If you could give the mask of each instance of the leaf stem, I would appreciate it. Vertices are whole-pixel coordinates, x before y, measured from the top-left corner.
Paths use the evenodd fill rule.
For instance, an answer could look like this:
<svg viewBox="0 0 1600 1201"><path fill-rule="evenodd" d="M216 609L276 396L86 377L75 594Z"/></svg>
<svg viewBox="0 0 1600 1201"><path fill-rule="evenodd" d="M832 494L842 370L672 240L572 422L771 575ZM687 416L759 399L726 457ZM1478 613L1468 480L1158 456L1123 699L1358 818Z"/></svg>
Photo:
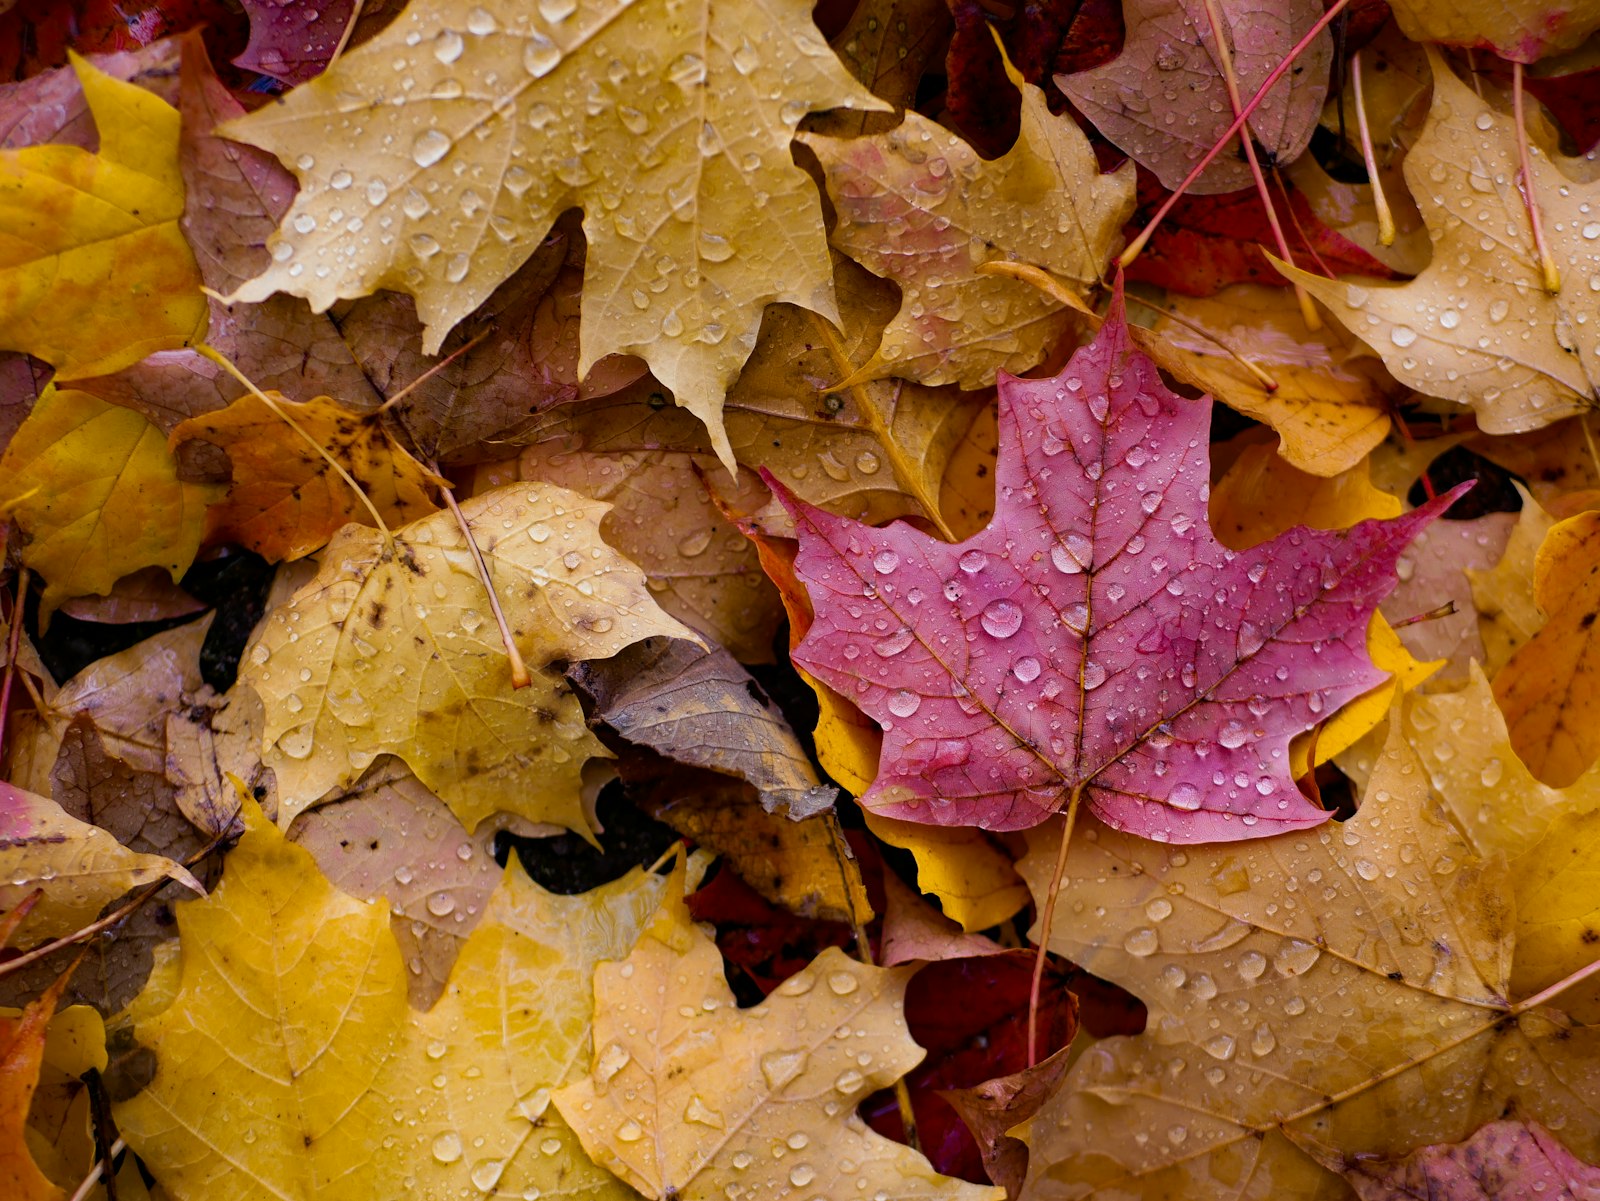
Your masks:
<svg viewBox="0 0 1600 1201"><path fill-rule="evenodd" d="M1295 262L1279 220L1259 162L1252 135L1247 126L1240 129L1239 139L1267 219L1281 258L1292 266ZM1216 0L1203 0L1216 50L1216 55L1234 114L1238 115L1243 107L1226 31ZM1303 320L1310 331L1320 330L1322 323L1308 293L1297 280L1294 287Z"/></svg>
<svg viewBox="0 0 1600 1201"><path fill-rule="evenodd" d="M484 557L450 487L442 486L440 490L463 535L487 595L492 614L497 625L509 663L513 688L519 690L531 685L531 676L516 644L503 611ZM436 477L440 475L437 463L431 459L427 465Z"/></svg>
<svg viewBox="0 0 1600 1201"><path fill-rule="evenodd" d="M1186 191L1204 171L1239 130L1243 128L1249 117L1264 100L1270 90L1318 35L1343 12L1352 0L1336 0L1291 50L1282 62L1270 72L1263 84L1238 114L1229 128L1191 170L1189 174L1169 196L1144 229L1116 260L1121 267L1129 266L1142 251L1155 230Z"/></svg>
<svg viewBox="0 0 1600 1201"><path fill-rule="evenodd" d="M1080 783L1073 788L1065 814L1065 820L1059 851L1040 922L1041 926L1030 988L1028 1027L1027 1067L1031 1067L1038 1063L1037 1045L1038 1019L1044 971L1048 956L1048 944L1058 898L1062 884L1072 835L1084 785Z"/></svg>
<svg viewBox="0 0 1600 1201"><path fill-rule="evenodd" d="M1361 151L1373 193L1373 199L1379 230L1379 242L1385 246L1393 245L1396 235L1396 227L1380 178L1365 108L1362 75L1362 51L1356 51L1351 58L1351 78Z"/></svg>
<svg viewBox="0 0 1600 1201"><path fill-rule="evenodd" d="M194 348L198 353L216 363L241 383L272 412L293 429L338 475L355 493L369 513L378 529L386 539L392 539L392 534L376 507L359 484L318 439L314 438L303 428L272 398L247 377L224 355L206 343L201 343Z"/></svg>
<svg viewBox="0 0 1600 1201"><path fill-rule="evenodd" d="M1558 295L1561 288L1560 273L1545 239L1536 192L1524 113L1524 70L1522 62L1513 62L1513 111L1520 168L1521 191L1530 221L1534 246L1538 254L1545 291L1551 295Z"/></svg>

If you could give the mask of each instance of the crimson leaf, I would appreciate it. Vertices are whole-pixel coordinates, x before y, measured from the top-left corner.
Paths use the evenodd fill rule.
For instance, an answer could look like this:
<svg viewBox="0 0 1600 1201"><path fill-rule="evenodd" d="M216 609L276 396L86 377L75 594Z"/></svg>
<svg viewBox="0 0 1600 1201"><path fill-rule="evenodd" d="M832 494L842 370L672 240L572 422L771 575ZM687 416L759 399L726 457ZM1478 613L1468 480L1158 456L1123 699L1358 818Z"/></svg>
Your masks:
<svg viewBox="0 0 1600 1201"><path fill-rule="evenodd" d="M1009 830L1031 827L1066 807L1074 790L1102 821L1145 837L1182 842L1237 840L1316 825L1328 816L1299 793L1289 769L1289 741L1383 679L1364 649L1369 616L1395 583L1394 564L1404 545L1448 505L1453 493L1397 519L1328 532L1297 528L1251 550L1232 553L1215 540L1207 523L1209 398L1185 400L1164 387L1151 360L1131 346L1119 294L1100 334L1050 380L1000 379L996 515L987 528L960 545L940 542L902 522L876 530L804 504L767 478L795 518L800 545L796 569L811 595L817 618L792 659L858 705L886 731L878 777L861 800L876 813L927 823Z"/></svg>

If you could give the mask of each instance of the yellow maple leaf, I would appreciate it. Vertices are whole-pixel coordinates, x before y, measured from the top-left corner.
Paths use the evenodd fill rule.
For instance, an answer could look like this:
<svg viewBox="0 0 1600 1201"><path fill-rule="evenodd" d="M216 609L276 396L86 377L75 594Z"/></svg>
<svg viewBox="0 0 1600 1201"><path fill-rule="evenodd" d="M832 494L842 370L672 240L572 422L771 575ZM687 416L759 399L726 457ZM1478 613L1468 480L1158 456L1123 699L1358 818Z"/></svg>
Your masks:
<svg viewBox="0 0 1600 1201"><path fill-rule="evenodd" d="M882 1191L896 1197L948 1198L954 1201L999 1201L1005 1192L939 1176L920 1154L870 1131L854 1109L864 1096L901 1078L924 1054L906 1032L901 1005L910 970L866 967L830 947L754 1009L738 1008L715 944L693 924L682 901L669 895L624 962L600 964L595 973L594 1061L588 1073L553 1094L554 1103L592 1158L652 1200L722 1197L725 1188L743 1193L840 1198Z"/></svg>
<svg viewBox="0 0 1600 1201"><path fill-rule="evenodd" d="M355 480L384 520L398 526L437 510L429 491L446 483L395 440L377 413L358 413L326 395L298 404L276 393L265 393L295 424L291 426L256 394L246 394L220 410L179 423L169 439L174 450L189 440L203 440L227 451L234 477L226 499L209 510L207 534L214 541L235 541L274 561L299 558L321 547L345 523L371 524L369 509L333 467L335 462ZM309 440L328 451L325 457Z"/></svg>
<svg viewBox="0 0 1600 1201"><path fill-rule="evenodd" d="M23 533L22 560L44 578L41 623L67 598L85 594L107 595L121 576L148 566L163 567L175 581L188 569L200 545L207 504L223 492L219 486L182 482L162 432L139 414L79 391L47 389L0 457L0 476L6 491L0 510L9 512Z"/></svg>
<svg viewBox="0 0 1600 1201"><path fill-rule="evenodd" d="M130 851L104 830L74 818L54 801L0 782L0 912L10 911L36 888L44 893L12 937L19 947L72 932L92 922L107 903L134 888L168 877L200 893L201 886L181 864L161 856Z"/></svg>
<svg viewBox="0 0 1600 1201"><path fill-rule="evenodd" d="M1161 365L1192 386L1208 392L1224 404L1271 427L1282 439L1280 454L1298 469L1326 477L1354 468L1389 433L1389 406L1405 392L1353 336L1334 324L1309 332L1296 309L1283 305L1281 289L1240 283L1203 299L1168 293L1164 306L1172 313L1220 338L1269 374L1278 387L1272 391L1215 341L1162 313L1150 326L1170 347Z"/></svg>
<svg viewBox="0 0 1600 1201"><path fill-rule="evenodd" d="M587 981L596 961L625 954L664 891L683 888L683 868L669 878L638 871L581 897L551 897L512 866L465 946L441 998L425 1015L407 1009L404 965L389 926L388 904L359 902L332 888L303 849L290 845L247 799L244 838L228 858L223 880L209 899L177 908L182 978L170 992L158 981L129 1008L136 1036L158 1057L155 1077L144 1091L116 1105L117 1125L170 1195L181 1201L366 1201L379 1197L451 1198L502 1189L518 1196L569 1190L597 1199L622 1201L626 1192L585 1158L572 1134L547 1107L550 1089L585 1068L591 1000ZM241 1004L260 1019L240 1023ZM195 1104L204 1097L227 1098L227 1104Z"/></svg>
<svg viewBox="0 0 1600 1201"><path fill-rule="evenodd" d="M1600 1154L1600 1132L1589 1117L1597 1100L1594 1067L1600 1036L1554 1007L1513 1004L1508 989L1513 933L1505 866L1482 860L1430 796L1426 775L1396 725L1355 817L1343 823L1227 846L1168 848L1093 824L1074 836L1060 897L1067 912L1093 905L1099 921L1057 921L1049 945L1086 969L1131 989L1151 1007L1147 1033L1097 1043L1074 1065L1063 1088L1033 1120L1027 1196L1133 1199L1343 1196L1314 1150L1320 1145L1346 1155L1394 1155L1434 1142L1458 1140L1507 1108L1550 1127L1585 1160ZM1040 897L1054 872L1060 823L1033 833L1022 871Z"/></svg>
<svg viewBox="0 0 1600 1201"><path fill-rule="evenodd" d="M1101 176L1086 137L1068 117L1051 115L1041 89L1025 83L1008 62L1007 69L1023 93L1020 137L1012 150L995 162L983 162L969 145L932 121L908 110L903 124L885 134L851 139L802 136L822 162L839 220L833 243L867 268L902 285L902 304L874 356L853 378L900 376L929 384L956 383L967 389L993 384L998 369L1019 372L1035 365L1066 328L1068 309L1025 281L976 272L990 261L1024 262L1046 269L1084 293L1097 284L1135 204L1132 163Z"/></svg>
<svg viewBox="0 0 1600 1201"><path fill-rule="evenodd" d="M917 886L920 891L938 898L943 914L969 932L988 929L1014 916L1030 900L1027 888L1015 871L1011 857L983 831L972 827L937 826L895 819L868 812L863 815L869 830L884 843L909 851L917 864Z"/></svg>
<svg viewBox="0 0 1600 1201"><path fill-rule="evenodd" d="M1600 277L1600 241L1583 236L1594 220L1584 211L1600 204L1600 185L1569 179L1534 142L1530 151L1534 187L1562 282L1558 294L1547 293L1519 180L1515 125L1460 81L1439 56L1430 52L1435 97L1422 135L1405 159L1405 177L1434 239L1432 263L1416 279L1400 285L1336 281L1279 263L1279 269L1327 306L1337 319L1378 353L1397 380L1417 390L1472 406L1484 432L1508 433L1532 429L1592 408L1594 381L1600 377L1600 350L1585 324L1600 319L1600 296L1590 284Z"/></svg>
<svg viewBox="0 0 1600 1201"><path fill-rule="evenodd" d="M207 325L207 306L196 261L178 226L184 207L184 188L179 166L179 114L158 96L110 76L68 52L101 140L98 154L68 145L43 145L0 151L0 348L25 351L52 364L61 380L109 373L127 367L155 351L179 348L202 339Z"/></svg>
<svg viewBox="0 0 1600 1201"><path fill-rule="evenodd" d="M282 825L340 785L350 785L380 753L398 755L470 830L498 809L589 832L579 790L583 763L604 753L564 678L548 668L554 661L604 658L652 634L695 638L650 599L642 572L601 540L598 525L610 507L549 484L515 484L470 499L460 506L483 556L515 642L534 673L531 687L514 689L505 653L462 531L450 512L437 513L391 533L349 524L334 536L312 581L271 612L246 658L240 677L264 703L263 762L276 773Z"/></svg>
<svg viewBox="0 0 1600 1201"><path fill-rule="evenodd" d="M224 128L226 133L274 152L299 176L300 190L275 239L269 270L236 290L235 299L260 300L277 290L303 296L320 312L335 301L389 288L414 295L428 353L528 257L563 209L583 207L587 242L579 375L608 352L634 352L710 430L715 451L731 468L732 454L720 418L723 393L750 354L766 303L785 300L836 318L819 198L788 148L805 113L841 106L880 111L888 107L855 82L819 36L802 0L605 1L545 5L418 0L390 27L275 104Z"/></svg>
<svg viewBox="0 0 1600 1201"><path fill-rule="evenodd" d="M1535 635L1511 656L1494 679L1494 691L1510 730L1512 746L1534 774L1545 783L1560 787L1572 783L1592 764L1600 750L1600 632L1594 628L1600 615L1600 512L1588 511L1552 526L1541 545L1535 563L1533 595L1548 619Z"/></svg>

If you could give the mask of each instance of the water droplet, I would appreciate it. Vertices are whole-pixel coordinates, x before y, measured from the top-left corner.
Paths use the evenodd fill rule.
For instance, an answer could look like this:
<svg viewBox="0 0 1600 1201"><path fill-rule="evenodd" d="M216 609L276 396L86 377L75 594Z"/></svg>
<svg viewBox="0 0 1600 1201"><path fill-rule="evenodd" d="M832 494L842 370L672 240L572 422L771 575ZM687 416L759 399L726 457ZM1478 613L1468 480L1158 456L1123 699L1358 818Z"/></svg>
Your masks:
<svg viewBox="0 0 1600 1201"><path fill-rule="evenodd" d="M1240 958L1238 966L1239 974L1247 981L1254 981L1261 977L1265 972L1267 965L1266 957L1259 952L1251 950L1244 953Z"/></svg>
<svg viewBox="0 0 1600 1201"><path fill-rule="evenodd" d="M792 1184L797 1187L803 1187L811 1183L815 1178L816 1173L812 1167L803 1164L793 1167L789 1173L789 1178Z"/></svg>
<svg viewBox="0 0 1600 1201"><path fill-rule="evenodd" d="M470 1177L475 1187L486 1193L493 1191L502 1176L506 1161L498 1159L485 1159L475 1164L471 1170Z"/></svg>
<svg viewBox="0 0 1600 1201"><path fill-rule="evenodd" d="M1082 669L1082 684L1084 689L1091 691L1098 688L1104 684L1107 678L1107 672L1105 667L1096 661L1089 660L1084 663Z"/></svg>
<svg viewBox="0 0 1600 1201"><path fill-rule="evenodd" d="M1390 331L1390 338L1394 345L1402 348L1410 346L1415 342L1417 335L1415 330L1405 325L1397 325Z"/></svg>
<svg viewBox="0 0 1600 1201"><path fill-rule="evenodd" d="M1130 954L1140 957L1146 957L1154 953L1158 949L1159 941L1157 933L1153 928L1139 927L1129 932L1123 943L1125 950Z"/></svg>
<svg viewBox="0 0 1600 1201"><path fill-rule="evenodd" d="M1178 783L1174 786L1167 799L1169 804L1175 808L1186 811L1194 811L1199 809L1203 802L1203 796L1200 790L1194 784L1184 781Z"/></svg>
<svg viewBox="0 0 1600 1201"><path fill-rule="evenodd" d="M838 1076L834 1083L834 1088L839 1092L845 1094L852 1094L862 1086L865 1080L864 1076L859 1072L853 1069L847 1069Z"/></svg>
<svg viewBox="0 0 1600 1201"><path fill-rule="evenodd" d="M524 69L535 78L542 78L557 66L562 58L562 51L545 34L533 32L528 35L522 58Z"/></svg>
<svg viewBox="0 0 1600 1201"><path fill-rule="evenodd" d="M1040 675L1042 669L1038 660L1030 656L1026 656L1019 659L1013 664L1012 671L1015 677L1023 683L1030 683Z"/></svg>
<svg viewBox="0 0 1600 1201"><path fill-rule="evenodd" d="M539 0L538 8L542 16L547 20L553 23L558 23L564 21L576 11L577 5L576 0Z"/></svg>
<svg viewBox="0 0 1600 1201"><path fill-rule="evenodd" d="M908 718L914 715L920 707L922 700L921 695L906 689L899 689L890 694L887 704L889 711L897 717Z"/></svg>
<svg viewBox="0 0 1600 1201"><path fill-rule="evenodd" d="M888 547L877 552L873 558L874 569L880 574L887 575L892 573L899 564L900 558L897 552Z"/></svg>
<svg viewBox="0 0 1600 1201"><path fill-rule="evenodd" d="M432 1154L437 1161L444 1164L453 1163L460 1159L463 1152L463 1146L460 1136L454 1132L447 1132L436 1137L432 1145Z"/></svg>
<svg viewBox="0 0 1600 1201"><path fill-rule="evenodd" d="M855 975L846 971L841 971L830 974L827 981L830 989L834 994L841 996L847 996L858 990L859 982Z"/></svg>
<svg viewBox="0 0 1600 1201"><path fill-rule="evenodd" d="M1236 749L1244 745L1248 738L1247 730L1238 720L1231 720L1223 724L1218 735L1218 742L1224 747L1231 749Z"/></svg>
<svg viewBox="0 0 1600 1201"><path fill-rule="evenodd" d="M975 574L981 571L987 566L988 560L987 554L981 550L973 549L962 554L958 561L959 569L968 574Z"/></svg>
<svg viewBox="0 0 1600 1201"><path fill-rule="evenodd" d="M441 63L447 65L454 63L460 58L464 50L464 40L461 35L453 30L445 30L436 40L433 50L434 57Z"/></svg>
<svg viewBox="0 0 1600 1201"><path fill-rule="evenodd" d="M893 633L883 638L876 640L873 644L874 652L881 658L889 658L898 655L910 646L916 638L909 627L901 627Z"/></svg>
<svg viewBox="0 0 1600 1201"><path fill-rule="evenodd" d="M980 623L986 632L995 638L1008 638L1016 634L1022 626L1023 614L1019 606L1008 600L997 600L988 605L981 614Z"/></svg>
<svg viewBox="0 0 1600 1201"><path fill-rule="evenodd" d="M611 1042L596 1059L593 1071L596 1078L602 1082L608 1081L624 1068L631 1060L631 1053L619 1043Z"/></svg>
<svg viewBox="0 0 1600 1201"><path fill-rule="evenodd" d="M629 1119L622 1123L616 1130L616 1138L622 1142L637 1142L643 1137L643 1129L636 1121Z"/></svg>
<svg viewBox="0 0 1600 1201"><path fill-rule="evenodd" d="M1311 969L1320 957L1321 951L1317 946L1297 939L1287 939L1273 957L1273 969L1284 977L1294 977L1303 974Z"/></svg>
<svg viewBox="0 0 1600 1201"><path fill-rule="evenodd" d="M1268 1025L1263 1023L1256 1027L1251 1036L1250 1047L1251 1053L1258 1058L1270 1054L1276 1046L1276 1037Z"/></svg>
<svg viewBox="0 0 1600 1201"><path fill-rule="evenodd" d="M1236 1041L1231 1035L1222 1034L1209 1039L1201 1044L1206 1053L1219 1060L1226 1061L1233 1057L1236 1047Z"/></svg>
<svg viewBox="0 0 1600 1201"><path fill-rule="evenodd" d="M760 1061L762 1072L769 1088L776 1090L799 1074L805 1067L807 1057L804 1051L781 1051L764 1054Z"/></svg>
<svg viewBox="0 0 1600 1201"><path fill-rule="evenodd" d="M1475 119L1475 125L1481 131L1488 131L1494 126L1493 118L1489 112L1485 111L1479 113Z"/></svg>
<svg viewBox="0 0 1600 1201"><path fill-rule="evenodd" d="M451 139L439 130L430 128L418 135L412 144L412 158L419 167L428 167L442 159L452 146Z"/></svg>
<svg viewBox="0 0 1600 1201"><path fill-rule="evenodd" d="M427 901L427 907L430 913L439 917L449 916L455 909L455 899L447 892L439 892L431 895Z"/></svg>
<svg viewBox="0 0 1600 1201"><path fill-rule="evenodd" d="M716 1129L722 1129L726 1126L722 1115L709 1107L699 1095L695 1094L691 1098L686 1107L684 1116L686 1121Z"/></svg>

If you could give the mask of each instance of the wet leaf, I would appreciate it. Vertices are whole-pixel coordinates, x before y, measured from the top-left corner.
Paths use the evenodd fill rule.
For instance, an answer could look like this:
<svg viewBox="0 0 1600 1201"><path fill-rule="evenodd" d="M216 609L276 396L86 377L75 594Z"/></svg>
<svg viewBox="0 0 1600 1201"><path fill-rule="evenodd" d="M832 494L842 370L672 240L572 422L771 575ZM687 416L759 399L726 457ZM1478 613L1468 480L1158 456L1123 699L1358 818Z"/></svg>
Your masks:
<svg viewBox="0 0 1600 1201"><path fill-rule="evenodd" d="M1562 283L1558 295L1547 293L1521 191L1514 182L1519 169L1513 120L1488 106L1436 56L1433 60L1434 98L1423 134L1405 158L1405 179L1435 240L1432 264L1412 282L1396 285L1339 282L1289 268L1284 271L1324 303L1345 327L1372 346L1398 381L1423 392L1473 406L1483 431L1506 434L1535 428L1589 409L1594 378L1600 378L1600 349L1577 331L1598 312L1590 278L1600 278L1600 244L1580 232L1593 221L1581 211L1596 202L1596 186L1569 179L1535 141L1530 150L1534 182Z"/></svg>
<svg viewBox="0 0 1600 1201"><path fill-rule="evenodd" d="M1333 1187L1312 1144L1349 1156L1400 1155L1419 1145L1463 1139L1506 1107L1562 1130L1580 1156L1600 1150L1585 1117L1600 1087L1593 1036L1555 1009L1514 1010L1507 995L1513 934L1504 867L1480 860L1429 794L1426 777L1402 738L1391 736L1359 811L1342 825L1223 847L1169 849L1096 826L1075 837L1060 898L1069 918L1056 924L1050 945L1088 970L1134 990L1152 1009L1149 1033L1099 1042L1076 1063L1063 1090L1034 1120L1028 1189L1050 1197L1221 1197L1247 1178L1255 1196L1314 1196ZM1023 873L1041 895L1051 874L1059 832L1033 834ZM1069 920L1078 906L1104 905L1107 918L1093 925Z"/></svg>
<svg viewBox="0 0 1600 1201"><path fill-rule="evenodd" d="M797 821L831 810L837 790L822 784L780 710L727 652L670 639L651 639L606 660L574 665L569 675L595 703L597 716L626 739L676 761L739 777L754 787L766 811Z"/></svg>
<svg viewBox="0 0 1600 1201"><path fill-rule="evenodd" d="M275 106L232 125L233 135L272 151L295 169L302 188L275 241L273 266L234 294L255 301L279 290L305 296L316 310L388 285L416 296L428 353L526 259L562 210L583 206L590 245L580 375L606 352L638 353L683 405L705 421L718 455L731 465L733 456L721 423L721 393L748 357L765 303L786 300L833 316L820 207L787 149L799 120L811 109L882 106L839 65L797 3L779 11L733 3L703 6L678 22L653 5L588 7L571 23L508 2L489 8L429 0ZM371 223L387 216L396 232L352 259L336 251L346 197L362 198ZM329 118L353 107L365 113L343 150L329 140ZM591 87L607 97L594 117L576 111ZM415 91L393 93L395 60L403 60Z"/></svg>
<svg viewBox="0 0 1600 1201"><path fill-rule="evenodd" d="M1576 1159L1550 1132L1535 1123L1503 1121L1486 1123L1468 1139L1458 1144L1425 1146L1400 1159L1353 1159L1344 1161L1342 1170L1361 1201L1403 1201L1407 1198L1424 1197L1440 1201L1503 1201L1536 1196L1554 1201L1581 1201L1600 1194L1600 1169Z"/></svg>
<svg viewBox="0 0 1600 1201"><path fill-rule="evenodd" d="M5 508L22 530L22 560L45 578L41 612L45 618L66 598L88 593L107 595L119 577L152 565L166 570L175 583L192 562L199 547L207 503L221 495L217 487L183 482L160 431L135 412L106 403L83 392L50 389L40 399L0 459L0 478L5 478Z"/></svg>
<svg viewBox="0 0 1600 1201"><path fill-rule="evenodd" d="M1115 61L1089 71L1055 77L1058 85L1100 132L1157 175L1165 187L1174 189L1226 130L1234 117L1207 5L1190 0L1134 0L1123 7L1128 30L1122 54ZM1215 6L1229 43L1229 55L1241 97L1251 97L1322 13L1315 0L1268 4L1255 0L1217 0ZM1278 161L1292 161L1306 148L1322 107L1333 50L1331 37L1324 31L1297 61L1296 70L1280 79L1249 120L1246 131ZM1239 157L1220 154L1191 189L1198 195L1236 191L1251 184L1249 168Z"/></svg>
<svg viewBox="0 0 1600 1201"><path fill-rule="evenodd" d="M27 1144L25 1132L29 1109L39 1078L48 1026L67 982L64 977L15 1017L0 1017L0 1188L15 1201L59 1201L67 1195L41 1172Z"/></svg>
<svg viewBox="0 0 1600 1201"><path fill-rule="evenodd" d="M36 888L44 893L13 937L12 944L23 947L74 932L94 920L105 905L130 890L167 877L199 893L203 888L182 865L162 856L128 851L108 832L74 818L53 801L0 782L0 911L11 910Z"/></svg>
<svg viewBox="0 0 1600 1201"><path fill-rule="evenodd" d="M232 485L226 497L207 512L207 538L243 544L271 561L299 558L320 548L339 528L351 522L371 525L372 515L346 479L353 480L384 521L399 526L438 510L431 491L447 482L416 460L391 434L381 415L355 412L331 397L320 396L299 404L274 393L264 393L273 405L250 393L232 402L226 409L183 421L172 433L170 442L176 452L195 440L225 451L232 466Z"/></svg>
<svg viewBox="0 0 1600 1201"><path fill-rule="evenodd" d="M240 0L250 19L250 42L234 60L235 65L266 74L290 84L302 83L321 73L344 38L347 26L356 14L356 0L332 0L311 10L292 0Z"/></svg>
<svg viewBox="0 0 1600 1201"><path fill-rule="evenodd" d="M1288 772L1288 741L1382 679L1364 652L1366 622L1393 582L1393 564L1407 541L1441 510L1439 502L1396 520L1327 533L1297 529L1240 556L1217 544L1205 521L1207 403L1180 399L1164 387L1115 314L1094 341L1052 379L1003 383L996 515L991 527L960 545L942 544L902 524L874 531L788 499L802 543L796 569L811 595L818 618L793 656L796 663L856 703L886 730L883 757L864 806L908 821L1023 829L1066 807L1077 789L1092 812L1119 828L1182 842L1237 839L1319 824L1327 816L1302 797Z"/></svg>
<svg viewBox="0 0 1600 1201"><path fill-rule="evenodd" d="M1437 42L1472 47L1489 47L1504 58L1530 63L1548 54L1574 48L1600 25L1600 16L1585 4L1567 0L1469 0L1465 4L1446 0L1390 0L1396 22L1405 35L1419 42Z"/></svg>
<svg viewBox="0 0 1600 1201"><path fill-rule="evenodd" d="M1131 170L1100 176L1087 139L1068 118L1050 115L1042 91L1012 75L1023 91L1023 131L1017 144L1005 157L986 164L968 144L912 111L889 133L848 140L802 135L823 164L839 220L832 242L864 267L901 285L902 304L871 360L857 370L854 380L899 376L933 385L953 383L970 390L992 384L997 369L1019 372L1038 363L1067 327L1067 310L1025 281L979 274L977 268L990 261L1020 261L1047 269L1075 290L1086 293L1098 283L1134 204Z"/></svg>
<svg viewBox="0 0 1600 1201"><path fill-rule="evenodd" d="M1600 753L1600 637L1591 632L1600 610L1600 513L1587 512L1551 527L1540 547L1535 563L1534 598L1548 619L1535 635L1512 655L1494 679L1495 697L1504 713L1517 754L1543 782L1559 787L1573 783Z"/></svg>
<svg viewBox="0 0 1600 1201"><path fill-rule="evenodd" d="M270 616L247 656L240 678L260 695L266 710L262 761L276 773L282 826L337 786L352 784L379 754L396 754L470 829L498 809L588 832L579 791L582 764L604 750L585 727L576 698L549 666L553 661L604 658L651 634L692 637L650 601L640 572L599 539L598 527L607 507L551 485L516 484L470 499L460 507L486 562L516 643L535 674L532 687L516 691L484 590L454 516L444 511L390 533L348 525L330 543L316 577Z"/></svg>
<svg viewBox="0 0 1600 1201"><path fill-rule="evenodd" d="M158 1068L149 1088L115 1107L121 1131L175 1201L203 1198L283 1198L457 1195L485 1178L524 1191L580 1184L591 1197L620 1197L547 1108L549 1089L583 1066L589 1023L588 973L597 958L624 954L670 881L638 874L585 898L552 898L513 870L497 891L439 1001L426 1015L409 1014L403 968L384 903L363 904L337 891L318 873L308 852L288 844L252 804L246 806L246 835L228 860L223 882L206 902L179 908L182 979L174 995L142 998L134 1007L136 1037L156 1050ZM235 1104L190 1111L195 1088L222 1090ZM241 1001L267 1020L239 1027ZM509 990L526 999L509 1011L501 1003ZM386 1137L397 1139L381 1155L366 1152ZM442 1075L438 1090L420 1086Z"/></svg>
<svg viewBox="0 0 1600 1201"><path fill-rule="evenodd" d="M627 959L595 969L594 1061L589 1073L553 1094L554 1104L596 1161L650 1199L712 1196L726 1183L783 1194L793 1187L832 1197L853 1189L856 1178L905 1198L1001 1199L1002 1193L938 1176L919 1154L868 1131L853 1108L871 1089L892 1083L923 1057L906 1032L901 1007L908 971L867 967L830 948L753 1010L737 1008L713 943L692 925L683 906L668 900ZM872 1041L873 1057L864 1065L839 1033L844 1026Z"/></svg>

